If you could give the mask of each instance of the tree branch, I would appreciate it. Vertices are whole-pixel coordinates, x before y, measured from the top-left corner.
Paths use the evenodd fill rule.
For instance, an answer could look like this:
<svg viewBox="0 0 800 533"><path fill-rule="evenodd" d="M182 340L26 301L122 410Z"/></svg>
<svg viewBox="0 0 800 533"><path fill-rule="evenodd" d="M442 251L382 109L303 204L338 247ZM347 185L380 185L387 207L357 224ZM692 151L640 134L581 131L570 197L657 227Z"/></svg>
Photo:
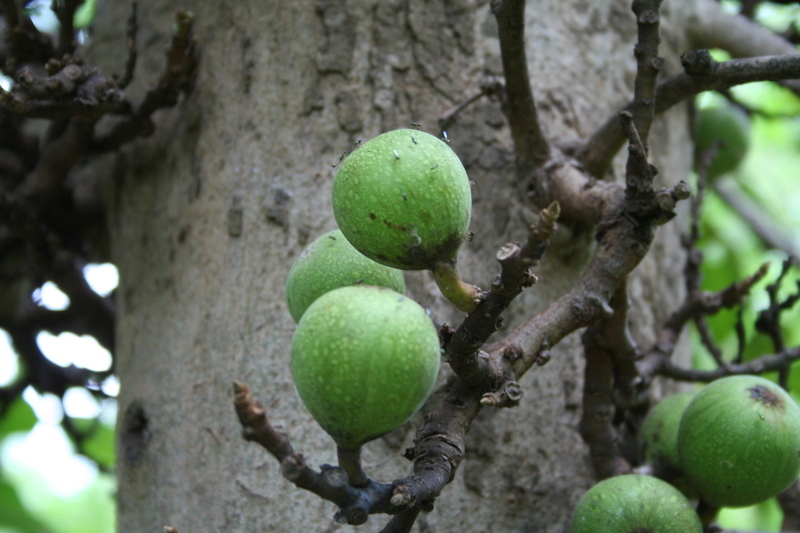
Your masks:
<svg viewBox="0 0 800 533"><path fill-rule="evenodd" d="M363 524L371 513L399 513L404 507L395 507L389 503L392 489L392 484L380 484L368 479L366 486L357 488L350 485L346 474L341 468L323 464L322 472L315 471L306 465L303 456L294 450L286 434L278 431L269 424L262 405L255 401L248 387L244 383L235 381L233 386L234 392L234 405L242 427L245 440L256 442L274 456L280 462L282 475L298 487L309 491L339 506L340 510L335 517L337 521L354 525Z"/></svg>
<svg viewBox="0 0 800 533"><path fill-rule="evenodd" d="M632 104L629 110L633 118L633 123L640 136L647 155L649 132L654 116L656 79L663 64L663 58L658 56L658 47L660 43L660 10L661 0L633 0L632 7L637 19L638 35L638 42L635 47L634 52L637 62L637 73L634 85L634 95Z"/></svg>
<svg viewBox="0 0 800 533"><path fill-rule="evenodd" d="M661 114L676 104L703 91L714 90L725 90L738 85L759 81L775 81L800 78L800 54L795 53L784 55L732 60L720 63L713 60L706 50L695 52L687 52L682 56L685 72L670 76L658 84L655 94L655 114ZM616 115L614 115L595 131L586 142L576 150L576 157L584 166L590 175L600 178L604 175L614 157L627 139ZM634 106L632 102L621 111L629 111Z"/></svg>
<svg viewBox="0 0 800 533"><path fill-rule="evenodd" d="M654 375L661 373L661 369L668 363L677 343L678 338L688 322L699 317L713 315L723 308L730 308L741 304L742 300L748 295L753 286L767 274L769 264L765 263L752 275L717 292L694 291L688 294L682 305L671 314L658 334L656 342L637 364L640 374L647 384L651 381ZM724 373L726 367L720 367Z"/></svg>
<svg viewBox="0 0 800 533"><path fill-rule="evenodd" d="M154 126L151 119L152 114L158 109L175 105L181 92L188 92L191 87L198 59L195 40L193 36L193 18L188 12L180 11L176 14L171 44L166 54L167 62L164 72L156 85L147 92L143 100L132 114L116 124L106 135L95 137L91 145L91 151L102 152L114 150L139 136L145 136L152 133Z"/></svg>
<svg viewBox="0 0 800 533"><path fill-rule="evenodd" d="M530 174L550 158L550 148L540 124L530 83L524 39L525 21L525 0L492 0L491 9L497 21L505 82L506 96L504 110L509 123L515 151L517 176L519 180L527 179Z"/></svg>
<svg viewBox="0 0 800 533"><path fill-rule="evenodd" d="M589 446L591 460L597 476L601 479L630 472L630 464L622 458L619 448L619 439L612 423L615 410L615 397L614 392L618 385L631 382L635 377L627 375L636 357L636 352L628 335L626 324L627 318L627 297L626 283L622 281L609 302L614 313L596 322L587 328L582 337L586 362L584 373L584 386L582 406L582 415L579 427L580 434ZM626 374L622 382L618 381L617 374ZM639 374L633 365L633 374Z"/></svg>
<svg viewBox="0 0 800 533"><path fill-rule="evenodd" d="M495 255L501 266L501 273L492 284L492 288L475 312L471 313L448 339L445 345L447 361L465 385L490 390L498 388L502 382L515 380L506 365L499 369L492 369L493 362L504 361L509 357L492 360L479 350L490 336L502 325L501 313L506 310L515 297L519 295L523 289L532 285L537 280L529 268L536 265L546 250L549 237L555 229L555 223L560 213L559 203L553 203L548 208L541 210L538 224L531 226L527 243L523 246L513 242L507 244Z"/></svg>
<svg viewBox="0 0 800 533"><path fill-rule="evenodd" d="M795 347L780 353L761 356L745 364L732 364L709 371L689 369L676 366L668 361L664 361L657 370L658 374L682 381L710 382L725 376L748 374L762 374L767 372L778 371L800 358L800 347Z"/></svg>

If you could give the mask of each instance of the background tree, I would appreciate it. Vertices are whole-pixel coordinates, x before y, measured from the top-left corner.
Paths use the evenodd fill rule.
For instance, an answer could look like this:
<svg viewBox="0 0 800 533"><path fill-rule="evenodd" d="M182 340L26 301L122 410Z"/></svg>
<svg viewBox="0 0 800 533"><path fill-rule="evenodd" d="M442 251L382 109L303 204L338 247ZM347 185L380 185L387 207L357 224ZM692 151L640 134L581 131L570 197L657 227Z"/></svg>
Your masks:
<svg viewBox="0 0 800 533"><path fill-rule="evenodd" d="M87 332L115 351L115 371L122 383L118 428L119 530L142 531L174 526L180 530L332 530L333 505L290 487L265 451L243 442L231 404L231 380L245 380L311 466L335 462L334 446L302 408L288 373L288 349L293 326L282 297L285 274L306 243L333 226L329 196L335 164L359 140L415 122L434 134L444 129L474 183L473 235L458 260L464 278L488 290L501 267L494 259L501 247L505 286L522 288L518 251L502 247L509 241L525 243L540 210L558 199L561 217L544 258L533 270L539 280L503 310L504 324L485 351L496 356L483 382L461 382L473 421L465 441L444 442L467 455L438 459L444 468L459 467L432 511L416 519L420 531L564 531L576 502L597 477L626 470L625 424L611 415L642 411L635 374L618 374L613 382L629 403L613 405L608 356L620 353L617 369L635 370L628 359L637 349L651 355L645 382L658 371L672 372L660 353L673 354L672 363L687 365L688 343L680 334L687 319L740 300L755 277L725 293L732 299L708 303L684 277L686 254L679 235L688 229L689 203L678 204L679 218L667 224L693 161L689 96L754 80L798 78L797 58L716 66L700 54L686 59L687 75L678 57L686 50L720 46L736 57L793 53L793 44L741 17L726 15L715 2L676 1L660 3L615 1L522 2L321 0L313 2L140 2L132 19L129 5L99 2L87 66L70 58L73 2L57 3L62 23L61 39L54 46L29 27L20 5L5 0L5 68L17 85L0 96L9 159L4 163L2 208L3 324L28 367L22 379L4 393L4 406L28 384L61 395L69 384L87 384L102 377L47 364L33 341L38 330ZM365 466L378 481L407 477L411 468L402 455L423 416L366 447ZM464 317L440 297L429 273L409 273L409 292L441 324L460 325ZM86 261L110 260L120 268L121 282L113 303L88 291L78 268ZM482 361L470 357L485 339L489 324L477 317L449 342L463 369ZM45 280L54 280L71 298L65 313L43 312L25 298ZM478 408L483 403L515 403L517 388L493 389L517 378L526 395L514 409ZM24 117L52 120L40 140ZM775 361L784 367L794 352L775 346ZM637 95L624 128L616 113ZM628 137L634 150L615 157ZM386 520L375 516L367 527L378 530ZM178 6L192 10L193 18L173 13ZM499 295L495 312L515 295ZM423 411L439 407L443 390ZM582 337L569 333L590 325ZM664 393L657 380L651 395Z"/></svg>

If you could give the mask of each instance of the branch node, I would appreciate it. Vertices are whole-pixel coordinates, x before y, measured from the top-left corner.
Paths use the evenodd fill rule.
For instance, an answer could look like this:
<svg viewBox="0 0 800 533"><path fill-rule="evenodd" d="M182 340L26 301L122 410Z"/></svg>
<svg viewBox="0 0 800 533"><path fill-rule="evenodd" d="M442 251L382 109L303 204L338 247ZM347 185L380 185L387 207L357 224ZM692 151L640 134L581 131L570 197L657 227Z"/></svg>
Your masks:
<svg viewBox="0 0 800 533"><path fill-rule="evenodd" d="M280 469L283 476L288 480L292 482L295 482L302 477L306 465L302 454L296 452L288 455L281 461Z"/></svg>
<svg viewBox="0 0 800 533"><path fill-rule="evenodd" d="M390 500L390 505L397 507L404 506L413 503L415 497L413 493L409 487L405 485L400 485L394 488L393 493Z"/></svg>
<svg viewBox="0 0 800 533"><path fill-rule="evenodd" d="M680 58L685 73L690 76L701 78L713 76L718 64L707 50L702 49L694 51L687 51L682 54Z"/></svg>

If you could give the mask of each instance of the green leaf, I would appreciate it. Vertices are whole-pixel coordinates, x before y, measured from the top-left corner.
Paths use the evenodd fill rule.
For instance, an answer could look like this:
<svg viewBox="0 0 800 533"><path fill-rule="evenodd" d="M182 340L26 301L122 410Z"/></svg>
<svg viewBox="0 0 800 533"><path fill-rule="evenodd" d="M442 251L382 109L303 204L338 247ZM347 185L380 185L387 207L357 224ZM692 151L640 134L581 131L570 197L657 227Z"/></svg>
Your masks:
<svg viewBox="0 0 800 533"><path fill-rule="evenodd" d="M88 439L84 441L84 450L90 458L109 468L113 467L115 460L115 434L113 428L101 423L94 432Z"/></svg>
<svg viewBox="0 0 800 533"><path fill-rule="evenodd" d="M772 498L754 506L734 509L726 508L722 509L717 518L719 525L725 528L729 528L739 530L745 530L771 532L779 532L783 518L783 512L776 498Z"/></svg>
<svg viewBox="0 0 800 533"><path fill-rule="evenodd" d="M13 487L0 478L0 528L10 528L15 529L23 533L40 533L47 530L42 523L30 515L19 499L18 495Z"/></svg>
<svg viewBox="0 0 800 533"><path fill-rule="evenodd" d="M33 428L37 421L36 415L31 407L21 397L17 397L14 401L6 413L0 420L0 441L9 434L20 431L27 431Z"/></svg>
<svg viewBox="0 0 800 533"><path fill-rule="evenodd" d="M73 26L77 29L85 28L91 24L95 17L97 4L97 0L86 0L75 12L73 19Z"/></svg>

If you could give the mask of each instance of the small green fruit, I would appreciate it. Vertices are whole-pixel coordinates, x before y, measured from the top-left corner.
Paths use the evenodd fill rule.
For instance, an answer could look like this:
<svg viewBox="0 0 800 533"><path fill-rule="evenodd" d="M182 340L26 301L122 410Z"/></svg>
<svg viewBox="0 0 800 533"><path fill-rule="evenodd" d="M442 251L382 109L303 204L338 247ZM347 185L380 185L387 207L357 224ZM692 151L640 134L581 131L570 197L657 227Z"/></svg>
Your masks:
<svg viewBox="0 0 800 533"><path fill-rule="evenodd" d="M689 482L705 503L718 507L741 507L756 504L780 493L796 480L800 471L800 409L788 393L772 382L757 376L730 376L713 382L702 389L687 407L680 424L678 442L681 466Z"/></svg>
<svg viewBox="0 0 800 533"><path fill-rule="evenodd" d="M376 263L357 251L342 234L340 230L333 230L323 235L311 243L296 260L287 275L286 288L286 296L290 314L297 323L305 311L319 296L339 287L360 284L380 286L390 288L400 293L405 293L405 285L403 275L401 271Z"/></svg>
<svg viewBox="0 0 800 533"><path fill-rule="evenodd" d="M440 345L435 327L423 308L412 300L390 289L359 285L336 289L321 296L308 308L298 324L293 338L291 352L291 370L299 395L314 418L334 439L341 449L353 450L365 443L400 426L420 408L432 390L438 374L440 363Z"/></svg>
<svg viewBox="0 0 800 533"><path fill-rule="evenodd" d="M641 461L651 465L656 476L660 478L678 476L679 464L679 458L677 446L678 432L681 418L686 407L695 396L696 392L684 392L671 395L664 399L651 409L644 420L640 429L638 437Z"/></svg>
<svg viewBox="0 0 800 533"><path fill-rule="evenodd" d="M702 528L700 519L687 499L676 489L667 483L651 476L635 475L623 475L604 480L590 489L581 500L573 516L571 533L702 533Z"/></svg>
<svg viewBox="0 0 800 533"><path fill-rule="evenodd" d="M471 193L469 179L459 159L446 143L431 135L417 130L401 129L381 134L354 151L342 164L333 184L332 199L335 218L344 235L360 252L379 263L399 269L412 270L432 269L436 262L455 260L458 250L466 237L471 214Z"/></svg>
<svg viewBox="0 0 800 533"><path fill-rule="evenodd" d="M750 120L746 113L740 109L732 106L702 108L698 113L696 131L696 148L699 154L707 150L719 139L722 143L708 169L708 178L713 179L735 169L744 157L748 149L750 140Z"/></svg>

